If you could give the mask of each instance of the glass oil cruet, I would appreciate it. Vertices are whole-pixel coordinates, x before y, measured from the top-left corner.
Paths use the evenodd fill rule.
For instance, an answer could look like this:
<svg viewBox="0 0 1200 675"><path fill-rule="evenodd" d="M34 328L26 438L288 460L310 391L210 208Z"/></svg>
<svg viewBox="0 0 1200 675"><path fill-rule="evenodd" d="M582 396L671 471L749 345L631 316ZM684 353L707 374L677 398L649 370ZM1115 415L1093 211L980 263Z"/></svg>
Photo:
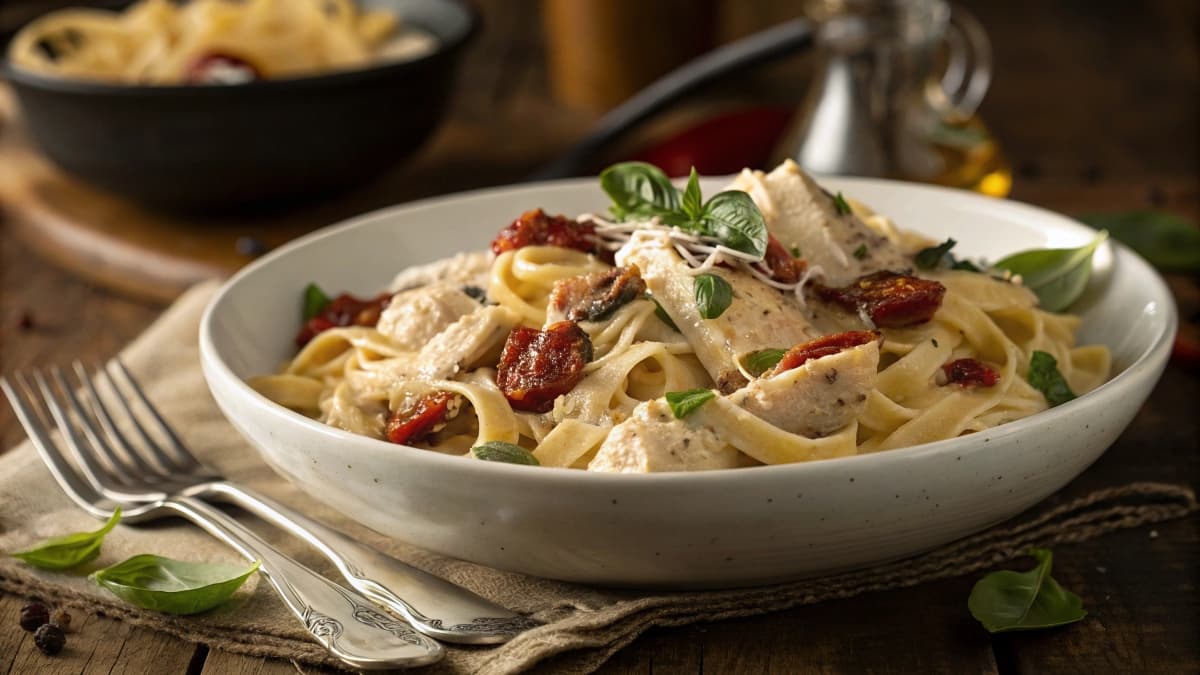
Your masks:
<svg viewBox="0 0 1200 675"><path fill-rule="evenodd" d="M791 158L815 173L891 177L969 189L995 196L1006 196L1011 188L1011 172L996 142L976 112L989 85L991 73L990 45L982 26L967 12L942 0L814 0L808 3L808 14L820 24L817 39L819 55L815 82L791 132L779 147L776 159Z"/></svg>

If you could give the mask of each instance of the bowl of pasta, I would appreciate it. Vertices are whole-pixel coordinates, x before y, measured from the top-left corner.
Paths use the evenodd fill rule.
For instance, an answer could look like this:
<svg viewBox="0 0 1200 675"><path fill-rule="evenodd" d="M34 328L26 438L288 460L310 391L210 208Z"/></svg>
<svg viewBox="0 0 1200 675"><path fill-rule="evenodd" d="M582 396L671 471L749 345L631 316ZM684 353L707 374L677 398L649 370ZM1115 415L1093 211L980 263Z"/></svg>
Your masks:
<svg viewBox="0 0 1200 675"><path fill-rule="evenodd" d="M577 582L624 586L707 587L757 584L858 567L915 554L1011 517L1059 489L1099 457L1131 420L1165 367L1176 325L1175 307L1161 278L1135 254L1076 221L1030 206L943 188L857 178L812 179L789 162L773 170L674 185L649 165L622 163L595 178L486 190L386 209L312 234L265 256L228 281L206 310L200 334L203 371L220 409L278 472L316 498L383 533L441 553L509 570Z"/></svg>
<svg viewBox="0 0 1200 675"><path fill-rule="evenodd" d="M37 18L17 32L4 55L3 76L15 90L25 126L36 144L57 165L86 182L139 202L170 210L209 211L323 195L367 181L414 152L430 136L444 113L461 49L478 25L475 12L455 0L188 0L140 0L122 10L66 9Z"/></svg>

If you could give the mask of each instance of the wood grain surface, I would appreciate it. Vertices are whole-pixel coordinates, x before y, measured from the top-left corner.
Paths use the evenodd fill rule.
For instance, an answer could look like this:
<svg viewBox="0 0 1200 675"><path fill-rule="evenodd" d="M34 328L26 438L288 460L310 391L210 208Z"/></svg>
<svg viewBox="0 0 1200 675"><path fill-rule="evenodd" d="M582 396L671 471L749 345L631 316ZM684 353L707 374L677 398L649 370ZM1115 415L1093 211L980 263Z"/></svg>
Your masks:
<svg viewBox="0 0 1200 675"><path fill-rule="evenodd" d="M1193 518L1126 532L1056 550L1055 578L1082 596L1090 617L1076 625L1048 631L989 636L967 614L964 603L975 578L961 578L757 617L649 631L604 666L605 673L934 673L1200 673L1200 523ZM996 80L982 111L1015 167L1014 197L1066 213L1155 207L1200 220L1197 133L1197 2L1161 0L1143 3L1016 0L965 1L988 28L996 47ZM430 145L377 196L381 203L512 181L566 145L589 117L559 108L548 98L536 2L479 2L487 29L469 52L450 120ZM11 220L0 221L0 373L79 358L107 358L154 319L161 306L100 289L42 260L17 237ZM298 672L293 664L214 652L102 617L76 614L77 626L63 655L44 658L14 622L22 598L0 596L0 673L288 674ZM1198 483L1200 374L1173 363L1131 427L1099 461L1053 499L1069 499L1099 487L1140 480ZM801 58L707 88L681 107L685 110L721 102L802 97L806 63ZM727 25L736 26L795 10L790 3L729 3ZM24 437L7 407L0 406L0 449ZM1174 283L1194 290L1197 279L1184 277ZM331 215L346 204L321 206Z"/></svg>

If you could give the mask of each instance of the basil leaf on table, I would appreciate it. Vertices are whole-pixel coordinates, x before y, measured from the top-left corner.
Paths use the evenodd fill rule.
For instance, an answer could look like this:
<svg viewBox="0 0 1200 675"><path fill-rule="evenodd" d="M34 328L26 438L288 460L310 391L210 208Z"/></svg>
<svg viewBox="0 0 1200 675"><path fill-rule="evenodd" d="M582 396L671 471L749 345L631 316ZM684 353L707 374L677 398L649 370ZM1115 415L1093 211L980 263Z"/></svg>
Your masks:
<svg viewBox="0 0 1200 675"><path fill-rule="evenodd" d="M98 556L103 539L119 522L121 515L120 507L117 507L112 515L100 529L92 532L73 533L49 539L39 543L32 548L9 554L32 566L48 570L63 570L77 566L92 560Z"/></svg>
<svg viewBox="0 0 1200 675"><path fill-rule="evenodd" d="M765 256L768 238L765 220L749 194L734 189L716 194L705 203L703 223L706 233L718 238L724 246L751 255L760 260Z"/></svg>
<svg viewBox="0 0 1200 675"><path fill-rule="evenodd" d="M1054 407L1078 397L1072 390L1057 367L1057 359L1049 353L1035 350L1031 355L1029 369L1027 375L1027 381L1036 389L1042 392L1050 406Z"/></svg>
<svg viewBox="0 0 1200 675"><path fill-rule="evenodd" d="M680 197L678 189L674 187L665 173L652 165L642 162L623 162L609 167L600 174L601 187L613 202L612 211L619 220L624 220L631 216L641 216L645 217L662 216L680 212Z"/></svg>
<svg viewBox="0 0 1200 675"><path fill-rule="evenodd" d="M1079 220L1098 229L1107 230L1112 237L1130 247L1154 266L1164 271L1183 272L1200 272L1200 228L1184 219L1169 213L1150 211L1135 211L1121 213L1099 214L1088 214L1077 216Z"/></svg>
<svg viewBox="0 0 1200 675"><path fill-rule="evenodd" d="M1063 311L1081 295L1090 276L1092 256L1095 250L1108 236L1107 231L1101 231L1092 241L1081 247L1073 249L1039 249L1021 252L1008 256L995 263L994 267L1021 276L1023 284L1036 294L1043 309L1054 312Z"/></svg>
<svg viewBox="0 0 1200 675"><path fill-rule="evenodd" d="M948 238L945 242L936 246L924 248L915 255L914 260L916 267L923 270L929 270L937 268L941 263L943 259L957 243L953 238Z"/></svg>
<svg viewBox="0 0 1200 675"><path fill-rule="evenodd" d="M322 313L329 304L330 299L326 293L318 286L314 283L310 283L304 288L303 309L303 317L306 322Z"/></svg>
<svg viewBox="0 0 1200 675"><path fill-rule="evenodd" d="M511 443L500 441L489 441L470 449L470 454L478 460L491 461L525 465L540 466L540 463L532 453L523 447Z"/></svg>
<svg viewBox="0 0 1200 675"><path fill-rule="evenodd" d="M747 355L743 359L743 365L747 371L756 377L760 376L765 372L775 367L786 353L786 349L765 349L753 352Z"/></svg>
<svg viewBox="0 0 1200 675"><path fill-rule="evenodd" d="M676 419L683 419L707 402L715 398L716 394L711 389L694 389L685 391L667 392L664 396Z"/></svg>
<svg viewBox="0 0 1200 675"><path fill-rule="evenodd" d="M92 580L127 602L140 607L168 614L187 615L209 610L225 602L261 565L257 560L247 568L225 564L181 561L150 554L142 554L90 574Z"/></svg>
<svg viewBox="0 0 1200 675"><path fill-rule="evenodd" d="M728 282L721 277L713 274L699 274L694 279L694 293L700 315L705 319L714 319L720 316L732 303L732 289Z"/></svg>
<svg viewBox="0 0 1200 675"><path fill-rule="evenodd" d="M1079 596L1064 589L1051 577L1052 553L1044 549L1033 549L1031 554L1039 561L1035 568L1027 572L1001 571L988 574L973 587L968 600L968 610L990 633L1046 628L1077 622L1087 615Z"/></svg>

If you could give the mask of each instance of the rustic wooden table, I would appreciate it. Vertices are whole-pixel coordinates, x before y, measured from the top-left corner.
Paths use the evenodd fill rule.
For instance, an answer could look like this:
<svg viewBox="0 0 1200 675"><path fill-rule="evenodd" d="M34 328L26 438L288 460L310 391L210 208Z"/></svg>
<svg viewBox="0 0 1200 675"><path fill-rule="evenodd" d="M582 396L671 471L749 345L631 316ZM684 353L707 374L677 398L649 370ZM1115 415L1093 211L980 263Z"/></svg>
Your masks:
<svg viewBox="0 0 1200 675"><path fill-rule="evenodd" d="M1057 550L1055 577L1082 596L1090 616L1078 625L1043 632L989 636L969 616L964 602L975 578L967 577L753 618L649 632L606 664L604 672L1151 672L1200 672L1200 525L1192 518L1149 529L1127 531ZM1016 167L1013 197L1067 213L1112 209L1161 208L1195 219L1200 215L1197 176L1197 4L1192 2L1103 3L977 0L967 2L988 27L996 46L996 81L982 111ZM557 109L548 98L535 3L481 2L487 30L469 52L452 118L421 156L400 171L407 187L395 199L510 181L565 146L590 121L586 115ZM0 371L111 355L152 321L162 309L93 287L40 260L11 236L11 224L0 224ZM294 673L292 664L216 652L102 617L90 616L62 658L44 659L22 631L0 628L0 673ZM1139 480L1197 483L1199 373L1173 364L1131 427L1105 456L1055 498L1069 498L1099 487ZM695 101L735 98L749 87L782 90L774 79L790 73L786 64L734 85L727 82L700 93ZM0 452L24 438L9 409L0 405ZM22 599L0 596L0 616L13 617ZM1196 279L1182 279L1179 285L1195 287Z"/></svg>

